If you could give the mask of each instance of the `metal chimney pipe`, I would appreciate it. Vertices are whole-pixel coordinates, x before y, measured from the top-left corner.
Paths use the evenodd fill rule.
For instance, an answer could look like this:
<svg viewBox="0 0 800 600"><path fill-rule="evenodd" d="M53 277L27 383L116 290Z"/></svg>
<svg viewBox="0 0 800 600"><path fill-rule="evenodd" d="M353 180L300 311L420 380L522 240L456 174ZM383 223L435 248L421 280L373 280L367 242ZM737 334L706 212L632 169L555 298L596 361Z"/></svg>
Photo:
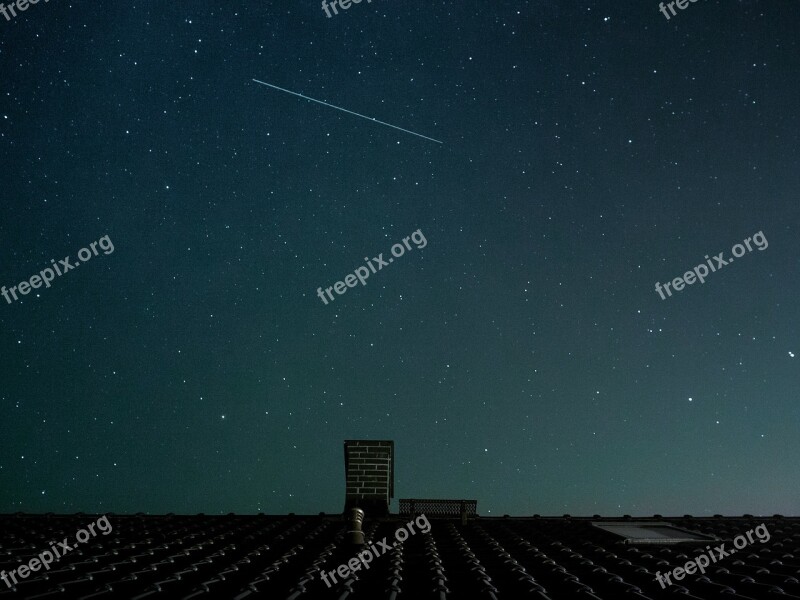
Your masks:
<svg viewBox="0 0 800 600"><path fill-rule="evenodd" d="M358 508L354 508L350 510L349 517L349 521L348 540L351 545L363 546L365 544L364 535L362 530L362 526L365 514L364 511Z"/></svg>

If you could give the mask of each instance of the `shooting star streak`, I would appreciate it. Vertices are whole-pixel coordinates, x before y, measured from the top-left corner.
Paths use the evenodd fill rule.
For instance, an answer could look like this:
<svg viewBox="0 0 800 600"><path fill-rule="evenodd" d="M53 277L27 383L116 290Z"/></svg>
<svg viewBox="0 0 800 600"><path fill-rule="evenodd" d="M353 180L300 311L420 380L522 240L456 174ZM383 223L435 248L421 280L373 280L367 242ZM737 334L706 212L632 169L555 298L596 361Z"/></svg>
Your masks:
<svg viewBox="0 0 800 600"><path fill-rule="evenodd" d="M252 81L311 101L360 117L370 121L384 125L440 144L443 144L443 142L414 132L364 115L309 97L295 92L293 92L265 82L254 79Z"/></svg>

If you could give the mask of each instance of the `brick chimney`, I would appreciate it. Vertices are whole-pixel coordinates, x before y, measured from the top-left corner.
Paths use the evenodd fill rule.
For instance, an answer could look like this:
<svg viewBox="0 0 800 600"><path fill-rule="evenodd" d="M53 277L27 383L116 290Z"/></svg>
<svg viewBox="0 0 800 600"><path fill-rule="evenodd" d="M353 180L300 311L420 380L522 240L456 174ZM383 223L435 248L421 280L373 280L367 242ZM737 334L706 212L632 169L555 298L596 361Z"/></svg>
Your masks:
<svg viewBox="0 0 800 600"><path fill-rule="evenodd" d="M388 514L390 501L394 496L394 442L389 440L345 440L344 445L346 481L346 490L345 511L358 507L371 516Z"/></svg>

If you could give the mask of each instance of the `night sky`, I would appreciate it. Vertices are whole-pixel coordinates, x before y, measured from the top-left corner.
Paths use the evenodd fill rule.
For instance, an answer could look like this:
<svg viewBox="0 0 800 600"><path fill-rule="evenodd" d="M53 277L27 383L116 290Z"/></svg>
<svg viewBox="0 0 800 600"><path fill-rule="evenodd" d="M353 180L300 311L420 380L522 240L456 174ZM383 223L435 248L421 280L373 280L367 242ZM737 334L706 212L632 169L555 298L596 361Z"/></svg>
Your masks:
<svg viewBox="0 0 800 600"><path fill-rule="evenodd" d="M11 289L66 257L80 265L0 308L0 512L309 513L341 511L344 503L343 439L394 439L397 498L476 498L480 514L800 514L800 301L800 6L796 0L697 1L667 20L654 0L613 2L372 0L327 18L318 1L147 2L117 3L52 0L0 21L0 156L2 160L0 285ZM768 243L664 299L654 290L760 232ZM418 231L426 241L326 303L317 295ZM106 236L115 249L80 263L77 251ZM368 120L257 83L254 78L354 112ZM373 118L443 143L373 122Z"/></svg>

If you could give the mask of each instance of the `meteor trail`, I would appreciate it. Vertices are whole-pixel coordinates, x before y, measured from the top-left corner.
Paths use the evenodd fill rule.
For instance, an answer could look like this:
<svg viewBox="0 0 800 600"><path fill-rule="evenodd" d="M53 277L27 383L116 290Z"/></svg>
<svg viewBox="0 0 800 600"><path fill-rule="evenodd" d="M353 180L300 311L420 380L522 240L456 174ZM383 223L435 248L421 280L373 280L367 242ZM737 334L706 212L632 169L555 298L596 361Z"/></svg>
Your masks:
<svg viewBox="0 0 800 600"><path fill-rule="evenodd" d="M382 124L419 137L442 144L443 142L388 123L336 106L295 92L290 91L268 83L254 79L251 81L303 98L354 115L376 123Z"/></svg>

